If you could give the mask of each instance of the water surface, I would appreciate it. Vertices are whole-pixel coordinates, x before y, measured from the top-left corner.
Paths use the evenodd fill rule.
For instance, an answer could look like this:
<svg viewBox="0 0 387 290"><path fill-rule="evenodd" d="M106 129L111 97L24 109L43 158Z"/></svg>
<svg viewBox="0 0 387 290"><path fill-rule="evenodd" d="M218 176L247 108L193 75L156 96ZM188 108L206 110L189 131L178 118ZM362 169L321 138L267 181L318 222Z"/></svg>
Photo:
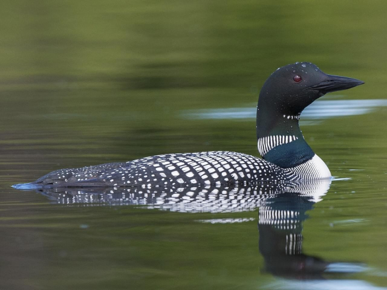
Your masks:
<svg viewBox="0 0 387 290"><path fill-rule="evenodd" d="M385 93L386 73L385 2L330 1L305 5L302 1L273 2L175 1L62 1L21 1L1 3L0 90L0 237L0 289L301 289L384 289L387 285L386 153L387 149ZM328 73L358 78L367 83L363 86L323 98L303 116L303 133L309 144L328 165L335 178L328 191L316 199L302 198L300 202L267 196L264 206L286 211L300 211L298 226L288 231L263 222L264 209L253 206L245 210L201 211L189 212L118 201L109 193L102 199L60 199L32 191L18 191L11 188L12 184L31 181L55 169L128 160L161 153L227 150L257 155L255 134L254 109L261 85L276 67L297 61L311 61ZM279 269L288 260L301 270L312 264L315 274L299 275L292 267ZM219 118L207 118L215 113L236 111L242 118L221 114ZM299 242L274 245L290 236ZM191 113L210 113L207 117L193 118ZM293 257L304 257L294 264Z"/></svg>

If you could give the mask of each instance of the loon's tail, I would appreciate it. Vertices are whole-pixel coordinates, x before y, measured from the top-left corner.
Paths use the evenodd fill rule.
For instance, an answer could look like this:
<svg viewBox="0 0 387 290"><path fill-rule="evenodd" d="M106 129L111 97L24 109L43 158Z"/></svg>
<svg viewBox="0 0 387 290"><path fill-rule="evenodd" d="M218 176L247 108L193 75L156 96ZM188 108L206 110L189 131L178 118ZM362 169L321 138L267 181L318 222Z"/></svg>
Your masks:
<svg viewBox="0 0 387 290"><path fill-rule="evenodd" d="M63 181L59 181L61 182L49 180L49 182L41 182L39 178L37 181L36 181L29 183L24 183L12 185L13 188L20 190L38 190L52 188L70 188L74 187L78 188L87 187L110 187L108 186L110 185L106 184L106 181L96 178L92 179L91 179L80 181L71 182Z"/></svg>
<svg viewBox="0 0 387 290"><path fill-rule="evenodd" d="M12 185L13 188L20 190L35 190L41 188L42 186L43 185L39 184L33 182L31 183L24 183Z"/></svg>

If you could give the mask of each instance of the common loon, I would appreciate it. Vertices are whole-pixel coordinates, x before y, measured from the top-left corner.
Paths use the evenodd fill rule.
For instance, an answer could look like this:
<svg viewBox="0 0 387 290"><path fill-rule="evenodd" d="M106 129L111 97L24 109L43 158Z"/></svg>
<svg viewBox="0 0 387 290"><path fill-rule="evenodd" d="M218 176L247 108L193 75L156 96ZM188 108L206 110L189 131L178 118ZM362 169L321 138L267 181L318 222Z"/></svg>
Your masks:
<svg viewBox="0 0 387 290"><path fill-rule="evenodd" d="M310 180L331 178L331 174L327 166L313 151L306 142L299 127L300 115L304 108L320 97L330 92L347 89L363 84L360 80L344 77L325 74L314 64L307 62L298 62L277 69L265 82L260 93L257 109L256 125L258 150L263 159L237 152L221 151L157 155L131 161L119 163L112 163L73 169L61 169L50 173L30 183L12 185L17 189L23 189L83 187L129 187L150 188L165 187L172 188L210 186L236 186L240 185L251 186L263 184L287 185Z"/></svg>

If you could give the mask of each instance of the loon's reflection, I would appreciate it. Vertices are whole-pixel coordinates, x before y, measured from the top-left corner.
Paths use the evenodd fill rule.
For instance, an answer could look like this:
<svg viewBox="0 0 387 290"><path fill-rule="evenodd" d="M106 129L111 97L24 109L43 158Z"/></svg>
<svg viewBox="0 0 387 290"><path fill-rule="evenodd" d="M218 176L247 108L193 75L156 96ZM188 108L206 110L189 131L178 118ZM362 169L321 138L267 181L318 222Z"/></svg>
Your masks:
<svg viewBox="0 0 387 290"><path fill-rule="evenodd" d="M266 271L276 276L295 279L321 279L326 271L335 272L331 266L338 263L327 262L320 258L303 254L302 247L303 238L302 233L302 223L308 217L306 212L313 209L313 205L321 200L328 190L331 182L330 180L320 180L286 186L275 184L262 184L257 187L218 187L214 186L182 188L85 188L51 188L38 190L47 196L55 203L63 204L104 205L139 205L151 208L181 212L207 212L216 213L249 211L259 209L259 250L264 258ZM340 273L345 272L349 273L360 269L354 264L345 263L347 271L340 268Z"/></svg>
<svg viewBox="0 0 387 290"><path fill-rule="evenodd" d="M150 208L154 208L182 212L209 212L213 213L224 212L239 212L255 210L277 196L290 193L297 193L297 195L308 196L312 201L316 202L321 200L321 196L325 195L330 185L330 180L319 180L300 184L262 183L257 186L252 187L246 186L215 186L185 187L155 187L151 188L137 187L89 187L77 188L73 187L61 188L42 188L37 190L51 199L54 203L65 204L102 205L140 205Z"/></svg>
<svg viewBox="0 0 387 290"><path fill-rule="evenodd" d="M296 193L286 193L267 200L265 205L260 207L259 212L259 249L264 258L265 264L265 270L277 276L288 278L305 279L323 279L322 275L326 270L329 263L317 257L307 255L303 254L302 249L303 238L302 231L302 224L304 220L308 218L306 211L311 210L315 202L308 196L303 196Z"/></svg>

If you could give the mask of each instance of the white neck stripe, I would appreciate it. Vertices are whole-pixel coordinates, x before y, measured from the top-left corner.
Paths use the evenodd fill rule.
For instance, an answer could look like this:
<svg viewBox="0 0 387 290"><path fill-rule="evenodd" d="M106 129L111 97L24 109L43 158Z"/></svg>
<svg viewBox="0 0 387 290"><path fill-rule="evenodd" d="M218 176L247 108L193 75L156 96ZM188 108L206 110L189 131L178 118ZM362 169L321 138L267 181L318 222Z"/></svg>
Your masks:
<svg viewBox="0 0 387 290"><path fill-rule="evenodd" d="M258 149L259 153L263 156L269 152L269 151L278 146L292 142L297 140L299 138L294 135L274 135L270 136L264 137L258 139L257 144Z"/></svg>

